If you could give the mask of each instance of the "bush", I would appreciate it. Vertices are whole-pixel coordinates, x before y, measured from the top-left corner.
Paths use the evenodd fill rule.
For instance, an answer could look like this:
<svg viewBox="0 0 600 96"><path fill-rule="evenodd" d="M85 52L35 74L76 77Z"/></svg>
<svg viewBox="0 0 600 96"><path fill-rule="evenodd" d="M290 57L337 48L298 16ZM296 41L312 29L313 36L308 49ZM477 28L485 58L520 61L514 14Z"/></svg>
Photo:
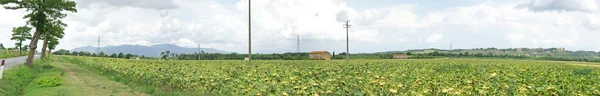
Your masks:
<svg viewBox="0 0 600 96"><path fill-rule="evenodd" d="M43 77L35 81L36 82L38 86L45 87L52 87L61 85L61 79L59 77L55 76L49 76L47 77Z"/></svg>
<svg viewBox="0 0 600 96"><path fill-rule="evenodd" d="M24 91L23 86L25 86L31 82L36 76L35 72L32 68L21 65L12 68L8 70L4 70L3 77L0 81L0 96L9 95L7 96L14 95L19 95L23 93Z"/></svg>

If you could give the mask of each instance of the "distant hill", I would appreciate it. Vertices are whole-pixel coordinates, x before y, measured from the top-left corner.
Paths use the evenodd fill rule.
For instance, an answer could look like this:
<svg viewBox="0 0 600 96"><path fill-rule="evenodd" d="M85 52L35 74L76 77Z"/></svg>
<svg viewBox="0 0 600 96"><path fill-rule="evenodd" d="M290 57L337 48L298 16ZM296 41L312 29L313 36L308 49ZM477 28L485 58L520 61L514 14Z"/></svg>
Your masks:
<svg viewBox="0 0 600 96"><path fill-rule="evenodd" d="M186 53L188 54L197 52L197 48L186 48L171 44L159 44L157 45L149 46L133 45L129 45L111 46L101 47L101 51L102 51L106 54L111 54L115 53L117 54L121 52L126 53L132 54L143 55L149 57L155 57L160 55L160 53L168 50L172 53L180 54L181 53ZM88 46L84 46L84 47L75 48L69 51L82 51L86 52L95 53L97 49L97 47ZM225 51L209 48L201 48L204 52L209 53L226 53Z"/></svg>

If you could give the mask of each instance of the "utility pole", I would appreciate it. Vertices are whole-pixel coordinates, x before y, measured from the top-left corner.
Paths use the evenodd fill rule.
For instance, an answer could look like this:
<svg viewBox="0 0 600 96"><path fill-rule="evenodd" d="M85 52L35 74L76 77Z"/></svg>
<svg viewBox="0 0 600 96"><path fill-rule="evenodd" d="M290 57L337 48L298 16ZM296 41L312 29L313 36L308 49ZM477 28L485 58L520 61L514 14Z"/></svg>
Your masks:
<svg viewBox="0 0 600 96"><path fill-rule="evenodd" d="M100 43L100 36L98 36L97 46L97 50L96 54L99 54L100 52L100 45L99 47Z"/></svg>
<svg viewBox="0 0 600 96"><path fill-rule="evenodd" d="M248 40L249 38L248 43L249 43L248 46L248 65L251 65L251 53L252 55L251 50L251 0L248 0L248 6L249 4L248 11L249 11L248 14L248 22L249 20L248 24L248 28L249 29L248 31L249 33L248 38L249 36Z"/></svg>
<svg viewBox="0 0 600 96"><path fill-rule="evenodd" d="M448 51L449 55L448 53L448 58L450 58L452 54L451 51L452 53L452 43L450 43L450 47Z"/></svg>
<svg viewBox="0 0 600 96"><path fill-rule="evenodd" d="M300 53L300 38L298 34L297 39L297 53Z"/></svg>
<svg viewBox="0 0 600 96"><path fill-rule="evenodd" d="M200 60L201 54L200 56L201 52L200 54L201 51L200 48L200 44L198 44L197 58L197 60Z"/></svg>
<svg viewBox="0 0 600 96"><path fill-rule="evenodd" d="M353 25L349 25L349 22L351 21L346 21L346 24L342 25L344 26L345 29L346 27L346 34L347 32L346 36L347 38L346 39L347 51L346 52L347 58L346 59L348 63L349 61L349 37L348 32L349 28Z"/></svg>

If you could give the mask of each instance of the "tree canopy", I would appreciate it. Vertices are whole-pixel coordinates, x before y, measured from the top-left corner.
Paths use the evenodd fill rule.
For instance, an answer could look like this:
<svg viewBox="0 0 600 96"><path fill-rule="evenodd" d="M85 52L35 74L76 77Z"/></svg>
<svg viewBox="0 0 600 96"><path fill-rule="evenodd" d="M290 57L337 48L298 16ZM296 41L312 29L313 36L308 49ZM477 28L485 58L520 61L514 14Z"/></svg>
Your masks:
<svg viewBox="0 0 600 96"><path fill-rule="evenodd" d="M29 45L30 49L29 53L28 58L25 64L31 67L37 46L38 39L40 38L40 35L44 35L46 31L46 27L56 25L63 27L68 26L60 20L67 16L65 12L77 12L76 5L75 1L65 0L0 0L0 4L6 9L13 10L24 10L28 12L23 18L27 19L26 23L32 26L36 29Z"/></svg>
<svg viewBox="0 0 600 96"><path fill-rule="evenodd" d="M9 39L17 41L15 44L15 45L19 50L19 54L22 55L22 46L23 46L22 42L26 40L30 40L32 37L30 33L32 29L32 28L26 26L23 26L19 27L14 27L13 30L12 38Z"/></svg>

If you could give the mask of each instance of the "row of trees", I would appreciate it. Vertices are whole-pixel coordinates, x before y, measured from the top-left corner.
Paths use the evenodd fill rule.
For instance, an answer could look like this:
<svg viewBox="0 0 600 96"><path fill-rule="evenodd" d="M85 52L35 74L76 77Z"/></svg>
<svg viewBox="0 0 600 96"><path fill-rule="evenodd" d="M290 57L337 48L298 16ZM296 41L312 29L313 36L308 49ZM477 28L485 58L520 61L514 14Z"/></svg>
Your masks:
<svg viewBox="0 0 600 96"><path fill-rule="evenodd" d="M166 51L161 53L161 59L185 60L242 60L248 56L248 54L228 53L206 53L202 51L198 54L197 52L193 54L187 54L181 53L179 54L171 53L168 51ZM257 60L308 60L308 53L284 53L282 54L277 53L273 54L252 54L252 59Z"/></svg>
<svg viewBox="0 0 600 96"><path fill-rule="evenodd" d="M455 53L441 52L436 51L428 53L423 53L413 54L409 52L405 53L408 55L412 58L415 59L427 59L439 57L450 57L454 58L469 57L476 57L495 58L522 58L528 58L528 56L520 55L499 54L495 54L491 52L487 53L488 54L481 53L477 53L461 52ZM381 57L381 59L391 59L393 58L393 54L405 54L403 53L383 53L381 54L371 54L373 55L377 55Z"/></svg>
<svg viewBox="0 0 600 96"><path fill-rule="evenodd" d="M66 0L0 0L0 4L6 9L13 10L23 10L27 12L27 14L23 18L27 19L27 25L19 27L15 27L13 30L14 34L13 35L15 39L20 43L19 48L23 41L30 40L29 46L29 51L28 58L25 64L28 66L32 65L34 56L37 48L38 40L43 40L42 51L42 60L45 60L46 53L51 53L46 51L47 48L49 52L54 49L58 43L58 39L62 38L64 35L64 27L68 26L60 20L68 16L63 12L77 12L76 8L76 4L74 1ZM33 36L30 37L26 34L29 34L32 28L29 28L29 25L35 29Z"/></svg>
<svg viewBox="0 0 600 96"><path fill-rule="evenodd" d="M600 59L588 58L580 58L572 56L543 56L537 57L521 55L516 56L507 54L499 54L487 53L489 54L477 53L473 54L468 52L450 53L434 51L430 53L420 53L414 54L409 52L405 53L391 53L355 54L351 54L351 59L393 59L393 54L405 54L409 55L411 59L428 59L445 57L458 58L502 58L525 59L554 60L563 61L577 61L596 62L600 62ZM248 54L226 53L206 53L201 51L200 54L196 53L192 54L187 54L179 53L181 54L172 53L169 51L161 52L161 54L158 58L150 57L140 56L133 54L116 53L110 54L105 54L103 51L98 54L81 51L80 52L76 51L71 52L67 50L62 49L54 52L52 54L59 55L85 56L96 57L119 58L126 59L133 59L137 58L144 59L150 59L173 60L242 60L247 57ZM308 53L284 53L280 54L277 53L273 54L252 54L253 59L258 60L309 60ZM345 59L345 53L341 53L337 54L333 53L332 59Z"/></svg>
<svg viewBox="0 0 600 96"><path fill-rule="evenodd" d="M101 57L118 58L128 59L141 58L146 58L143 56L140 57L140 56L133 54L125 54L121 52L122 53L116 54L117 53L110 54L106 54L103 52L97 53L99 54L87 52L81 51L75 51L71 52L68 50L61 49L52 53L52 54L59 55L64 55L81 56L97 57Z"/></svg>

